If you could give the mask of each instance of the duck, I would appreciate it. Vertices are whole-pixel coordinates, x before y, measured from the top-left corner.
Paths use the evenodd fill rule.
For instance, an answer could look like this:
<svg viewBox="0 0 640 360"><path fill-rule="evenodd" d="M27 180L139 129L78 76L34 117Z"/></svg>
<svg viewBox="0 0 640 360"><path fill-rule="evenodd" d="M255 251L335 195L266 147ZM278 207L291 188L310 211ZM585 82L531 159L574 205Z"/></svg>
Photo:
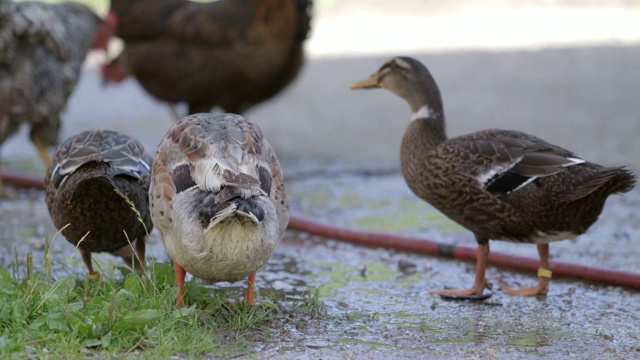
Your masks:
<svg viewBox="0 0 640 360"><path fill-rule="evenodd" d="M121 257L126 265L133 266L138 274L144 274L145 239L153 228L150 215L148 194L151 176L152 159L139 141L127 135L115 131L105 130L87 130L71 136L57 147L44 179L46 204L53 224L71 244L77 247L88 271L86 277L90 280L99 280L101 274L93 270L92 253L105 252Z"/></svg>
<svg viewBox="0 0 640 360"><path fill-rule="evenodd" d="M160 233L167 253L173 262L178 290L176 306L184 307L184 283L186 272L208 282L236 282L247 278L247 288L244 298L245 303L255 305L254 284L257 271L263 268L276 250L289 221L289 200L285 191L282 171L276 155L257 124L238 114L226 113L221 114L197 113L183 118L173 125L159 144L153 160L150 193L151 219Z"/></svg>
<svg viewBox="0 0 640 360"><path fill-rule="evenodd" d="M474 234L477 244L476 272L473 285L467 289L443 289L430 291L445 297L456 299L485 299L484 289L490 287L485 275L490 248L489 239L536 245L539 255L538 284L530 287L512 288L502 281L498 284L506 295L523 296L547 295L552 274L549 264L549 242L575 238L584 233L598 218L608 197L613 194L629 192L635 185L636 175L625 167L606 167L587 161L573 152L526 133L513 130L489 129L451 138L447 138L442 97L435 80L426 66L417 59L400 56L388 60L370 77L352 84L351 89L385 89L405 100L411 109L410 122L403 135L400 152L400 164L403 177L413 193Z"/></svg>

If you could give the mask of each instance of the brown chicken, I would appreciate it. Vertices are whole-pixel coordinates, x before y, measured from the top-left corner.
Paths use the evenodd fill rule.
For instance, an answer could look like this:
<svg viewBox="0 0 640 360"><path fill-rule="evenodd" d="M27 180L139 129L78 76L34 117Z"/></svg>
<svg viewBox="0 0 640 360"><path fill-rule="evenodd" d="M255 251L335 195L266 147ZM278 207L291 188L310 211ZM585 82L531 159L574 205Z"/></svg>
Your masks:
<svg viewBox="0 0 640 360"><path fill-rule="evenodd" d="M49 164L51 160L47 147L57 145L60 125L60 115L78 80L85 57L91 48L104 48L110 37L114 26L113 22L101 20L94 12L84 5L75 3L48 4L37 2L24 2L16 3L6 0L0 0L0 144L17 131L23 122L31 125L30 137L44 161Z"/></svg>
<svg viewBox="0 0 640 360"><path fill-rule="evenodd" d="M303 42L307 37L310 26L312 0L221 0L209 3L200 3L183 0L112 0L111 9L117 20L115 35L123 39L126 44L118 60L105 67L103 75L106 80L118 80L128 73L132 73L148 93L159 99L171 103L188 102L189 113L206 112L219 105L225 112L242 113L252 106L272 97L288 85L298 74L303 64Z"/></svg>

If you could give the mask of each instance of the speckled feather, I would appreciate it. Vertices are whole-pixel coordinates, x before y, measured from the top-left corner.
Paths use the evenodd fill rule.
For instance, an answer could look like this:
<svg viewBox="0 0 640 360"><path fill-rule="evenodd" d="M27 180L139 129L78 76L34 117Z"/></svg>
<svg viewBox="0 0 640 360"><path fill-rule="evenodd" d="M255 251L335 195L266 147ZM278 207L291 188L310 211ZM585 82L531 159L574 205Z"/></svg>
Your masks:
<svg viewBox="0 0 640 360"><path fill-rule="evenodd" d="M559 235L574 237L585 232L597 219L608 196L614 193L627 192L635 186L635 175L623 167L605 167L585 161L572 152L525 133L507 130L486 130L450 139L446 137L442 102L437 85L424 65L414 59L402 57L390 60L368 79L353 88L384 88L400 96L408 102L414 114L427 114L427 116L414 116L403 137L401 149L401 165L404 177L411 190L452 219L474 232L478 242L485 243L492 239L525 242L544 243L563 239Z"/></svg>
<svg viewBox="0 0 640 360"><path fill-rule="evenodd" d="M243 278L264 266L276 247L288 223L289 202L284 189L282 173L276 156L257 125L238 115L230 114L215 115L207 114L195 114L182 119L171 128L158 147L154 161L150 194L151 212L154 223L163 236L163 241L170 257L195 276L214 281L235 281Z"/></svg>
<svg viewBox="0 0 640 360"><path fill-rule="evenodd" d="M0 8L0 144L17 131L22 123L31 124L31 140L37 139L45 146L57 145L60 122L60 113L64 110L66 103L78 80L85 57L90 49L96 33L96 28L103 21L86 6L78 3L49 4L37 2L26 2L14 3L3 1ZM2 22L2 13L6 16Z"/></svg>
<svg viewBox="0 0 640 360"><path fill-rule="evenodd" d="M125 135L111 131L96 130L83 132L69 138L57 148L53 160L46 173L45 180L46 202L54 224L59 229L69 224L62 232L69 242L91 252L113 252L146 235L145 230L150 232L152 228L148 204L151 158L138 141ZM144 226L139 220L136 214L114 190L120 191L132 201L144 222ZM88 233L90 234L78 246L78 242Z"/></svg>

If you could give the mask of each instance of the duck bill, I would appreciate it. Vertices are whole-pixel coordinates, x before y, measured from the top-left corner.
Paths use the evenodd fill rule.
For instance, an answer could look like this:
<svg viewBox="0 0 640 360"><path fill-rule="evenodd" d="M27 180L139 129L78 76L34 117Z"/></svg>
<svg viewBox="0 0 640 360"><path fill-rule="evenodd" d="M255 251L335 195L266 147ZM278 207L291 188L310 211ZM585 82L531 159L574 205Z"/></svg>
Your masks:
<svg viewBox="0 0 640 360"><path fill-rule="evenodd" d="M351 89L365 89L376 88L380 87L378 80L376 76L371 76L370 78L351 84Z"/></svg>

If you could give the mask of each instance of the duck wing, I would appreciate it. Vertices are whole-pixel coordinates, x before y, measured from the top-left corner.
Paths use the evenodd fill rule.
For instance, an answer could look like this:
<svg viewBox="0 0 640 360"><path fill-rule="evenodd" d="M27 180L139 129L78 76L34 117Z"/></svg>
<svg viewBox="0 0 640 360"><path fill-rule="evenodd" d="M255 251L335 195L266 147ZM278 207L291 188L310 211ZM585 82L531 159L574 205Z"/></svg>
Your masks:
<svg viewBox="0 0 640 360"><path fill-rule="evenodd" d="M69 175L84 165L93 162L101 162L110 163L110 175L127 175L142 180L149 179L152 160L140 142L128 136L114 131L98 130L83 132L68 139L58 147L46 176L54 189L58 189Z"/></svg>
<svg viewBox="0 0 640 360"><path fill-rule="evenodd" d="M262 132L258 126L239 115L231 114L214 115L201 113L185 117L176 124L162 141L158 148L153 168L152 202L157 209L157 214L169 221L173 216L173 199L182 192L195 187L201 191L215 194L215 203L220 204L237 197L246 199L252 196L268 196L276 203L276 207L288 207L279 163L270 145L264 138Z"/></svg>
<svg viewBox="0 0 640 360"><path fill-rule="evenodd" d="M584 163L584 159L567 150L549 143L541 139L521 132L502 130L489 130L451 139L446 146L448 152L454 152L456 156L465 159L461 165L461 171L474 177L481 188L495 195L510 194L523 188L539 178L553 175L565 171L568 167Z"/></svg>

